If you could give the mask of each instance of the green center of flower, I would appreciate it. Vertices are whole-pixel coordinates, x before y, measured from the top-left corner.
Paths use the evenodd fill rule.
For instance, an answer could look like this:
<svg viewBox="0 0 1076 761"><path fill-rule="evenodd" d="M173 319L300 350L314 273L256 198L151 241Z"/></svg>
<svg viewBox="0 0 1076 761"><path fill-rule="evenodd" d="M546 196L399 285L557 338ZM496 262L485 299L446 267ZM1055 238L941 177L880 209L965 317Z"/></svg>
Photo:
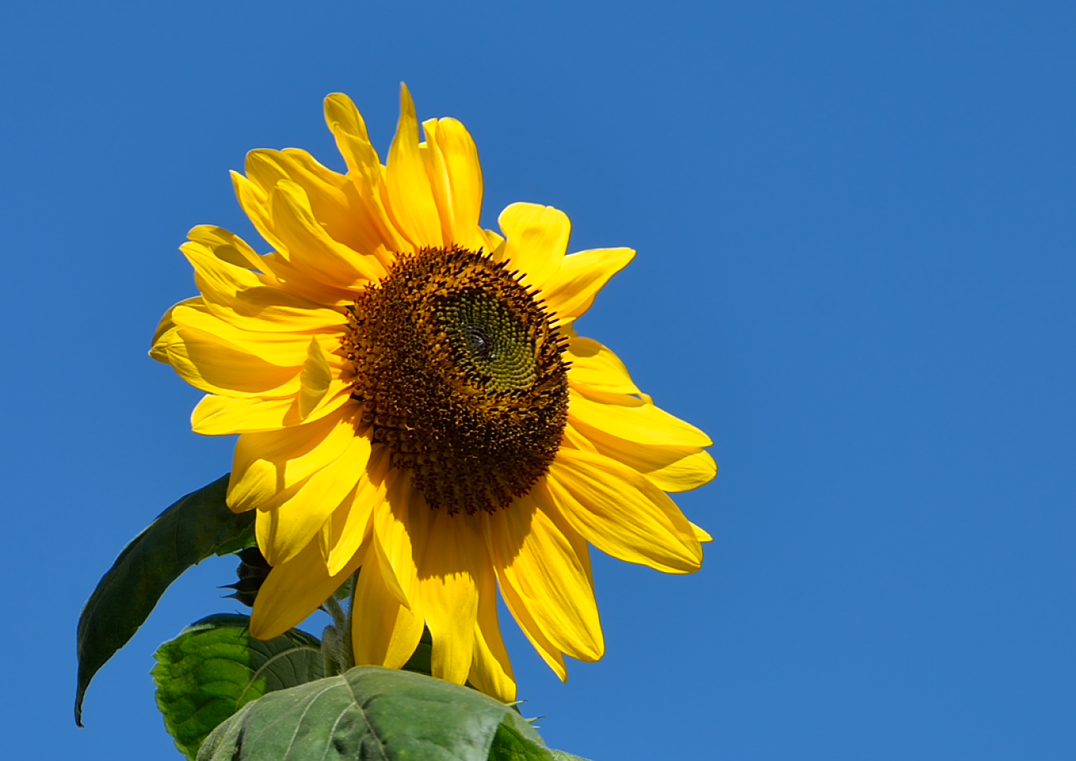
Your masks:
<svg viewBox="0 0 1076 761"><path fill-rule="evenodd" d="M349 309L349 332L343 344L356 376L352 396L363 404L364 420L373 426L373 441L388 446L393 466L411 471L413 482L432 509L473 512L507 507L516 496L524 495L548 469L560 445L567 417L567 369L562 357L566 338L552 325L551 316L518 277L488 256L454 247L401 255L381 283L368 287Z"/></svg>
<svg viewBox="0 0 1076 761"><path fill-rule="evenodd" d="M442 300L436 309L437 318L452 344L456 361L461 370L492 392L529 389L537 378L537 359L535 355L535 340L525 322L494 296L480 289Z"/></svg>

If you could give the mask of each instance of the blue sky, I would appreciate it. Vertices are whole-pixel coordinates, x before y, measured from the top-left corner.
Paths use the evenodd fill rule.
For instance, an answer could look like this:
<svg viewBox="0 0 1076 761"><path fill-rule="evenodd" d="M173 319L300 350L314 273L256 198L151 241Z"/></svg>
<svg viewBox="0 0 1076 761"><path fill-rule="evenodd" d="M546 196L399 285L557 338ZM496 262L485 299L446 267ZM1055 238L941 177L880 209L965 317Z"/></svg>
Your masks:
<svg viewBox="0 0 1076 761"><path fill-rule="evenodd" d="M645 392L714 436L717 481L678 502L716 537L697 576L672 578L595 555L595 575L608 650L600 664L570 664L570 682L561 686L513 626L504 626L526 707L551 745L596 759L1072 759L1076 753L1076 517L1073 480L1076 287L1076 10L1068 3L652 3L337 2L33 3L9 2L0 31L0 135L7 150L0 199L7 285L0 307L5 356L3 618L5 754L101 759L178 758L155 710L149 671L156 646L202 615L236 609L214 587L232 580L231 561L208 561L177 582L142 631L101 673L87 696L84 731L72 725L75 623L83 602L123 545L172 500L229 470L232 442L192 435L188 415L199 394L145 355L159 314L195 289L178 247L193 224L216 223L256 239L235 203L227 173L254 147L305 147L335 169L343 167L320 115L323 95L344 90L357 102L383 155L396 125L399 81L409 83L421 117L457 116L475 136L484 167L487 225L512 200L553 204L573 218L572 250L624 244L640 251L578 327L618 351Z"/></svg>

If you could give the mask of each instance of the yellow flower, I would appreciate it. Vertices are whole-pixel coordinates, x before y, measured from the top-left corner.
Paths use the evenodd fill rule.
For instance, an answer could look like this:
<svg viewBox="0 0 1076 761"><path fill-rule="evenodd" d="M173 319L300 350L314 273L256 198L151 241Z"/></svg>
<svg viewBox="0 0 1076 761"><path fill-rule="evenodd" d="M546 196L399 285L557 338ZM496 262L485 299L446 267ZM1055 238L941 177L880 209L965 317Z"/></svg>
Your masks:
<svg viewBox="0 0 1076 761"><path fill-rule="evenodd" d="M483 183L476 146L462 124L450 118L423 122L423 143L410 94L403 88L398 129L383 167L354 104L342 94L325 99L326 120L348 167L347 175L336 174L299 149L253 151L233 180L239 203L274 252L260 256L242 239L220 227L196 227L183 247L202 295L173 306L159 325L151 354L207 394L191 416L196 433L239 436L227 498L232 511L256 510L257 542L272 569L255 602L250 629L257 638L275 637L304 620L361 566L354 601L353 646L357 663L399 668L411 657L426 626L432 635L432 674L510 701L516 687L497 621L497 587L523 632L562 680L567 678L563 655L590 662L603 656L604 644L593 590L588 543L615 557L672 574L697 571L708 535L687 520L666 493L693 489L716 475L706 434L654 406L610 349L572 330L606 282L635 256L625 247L566 254L571 223L555 208L517 202L500 213L500 234L479 227Z"/></svg>

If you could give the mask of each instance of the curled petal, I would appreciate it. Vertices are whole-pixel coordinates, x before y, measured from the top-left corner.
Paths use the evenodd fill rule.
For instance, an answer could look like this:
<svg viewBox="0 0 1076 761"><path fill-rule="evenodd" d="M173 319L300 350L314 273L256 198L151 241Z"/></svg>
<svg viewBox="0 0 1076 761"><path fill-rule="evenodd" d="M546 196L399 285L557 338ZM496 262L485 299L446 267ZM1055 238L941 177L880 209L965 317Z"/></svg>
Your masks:
<svg viewBox="0 0 1076 761"><path fill-rule="evenodd" d="M648 445L631 442L596 429L588 429L588 434L584 435L570 423L565 433L566 444L574 448L598 452L622 463L643 474L656 486L666 492L675 493L688 491L709 483L717 475L717 466L712 457L705 450L696 447Z"/></svg>
<svg viewBox="0 0 1076 761"><path fill-rule="evenodd" d="M473 140L461 123L454 119L449 118L438 120L427 120L423 125L427 138L427 149L423 155L440 219L445 244L455 244L474 251L484 247L479 221L483 196L483 180L476 147Z"/></svg>
<svg viewBox="0 0 1076 761"><path fill-rule="evenodd" d="M572 336L567 347L566 358L570 363L569 378L573 386L586 388L592 391L607 393L627 394L631 395L640 393L631 378L623 362L611 350L594 340L578 336Z"/></svg>
<svg viewBox="0 0 1076 761"><path fill-rule="evenodd" d="M572 225L567 216L561 211L552 207L528 203L515 203L508 206L501 214L498 221L507 241L503 256L513 268L523 274L523 282L541 290L561 268L566 253Z"/></svg>
<svg viewBox="0 0 1076 761"><path fill-rule="evenodd" d="M259 509L256 516L256 533L259 547L268 562L273 566L285 562L297 554L314 539L330 517L353 493L369 458L370 449L369 440L364 436L354 436L340 456L294 486L277 492L263 510Z"/></svg>
<svg viewBox="0 0 1076 761"><path fill-rule="evenodd" d="M625 248L586 250L563 258L559 271L552 275L542 288L542 297L563 323L569 323L579 317L589 309L597 294L615 274L625 267L635 257L635 251Z"/></svg>
<svg viewBox="0 0 1076 761"><path fill-rule="evenodd" d="M256 597L251 617L250 630L254 637L265 640L275 638L301 623L334 593L358 567L363 557L361 553L357 553L354 560L334 575L329 575L317 542L311 542L297 555L289 561L272 569Z"/></svg>
<svg viewBox="0 0 1076 761"><path fill-rule="evenodd" d="M694 447L700 448L711 446L713 442L704 432L657 407L648 401L625 395L603 396L594 394L584 395L573 389L570 393L569 420L590 437L592 431L602 432L637 444L650 445Z"/></svg>
<svg viewBox="0 0 1076 761"><path fill-rule="evenodd" d="M690 573L698 570L702 561L702 550L694 529L667 495L634 470L602 455L581 450L561 449L546 478L544 487L569 524L598 549L624 561L642 564L667 573Z"/></svg>
<svg viewBox="0 0 1076 761"><path fill-rule="evenodd" d="M414 104L406 87L401 85L401 111L396 135L391 146L385 175L386 179L387 207L395 226L409 241L415 249L426 247L439 247L444 243L438 211L423 155L426 146L419 143L418 125Z"/></svg>
<svg viewBox="0 0 1076 761"><path fill-rule="evenodd" d="M356 582L352 632L352 642L356 665L376 665L388 668L401 668L415 651L423 632L424 622L417 609L412 610L400 603L389 590L385 582L374 546L366 549L361 572Z"/></svg>

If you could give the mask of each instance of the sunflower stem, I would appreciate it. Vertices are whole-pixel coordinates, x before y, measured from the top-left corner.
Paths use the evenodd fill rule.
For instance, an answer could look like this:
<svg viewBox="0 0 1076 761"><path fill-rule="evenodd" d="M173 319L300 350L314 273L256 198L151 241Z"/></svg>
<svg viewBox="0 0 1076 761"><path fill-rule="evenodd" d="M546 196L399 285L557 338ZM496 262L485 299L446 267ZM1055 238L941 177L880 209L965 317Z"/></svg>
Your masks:
<svg viewBox="0 0 1076 761"><path fill-rule="evenodd" d="M343 629L345 637L345 649L348 655L351 667L355 665L355 659L352 632L356 593L358 582L358 578L361 568L358 568L351 578L351 587L345 625Z"/></svg>
<svg viewBox="0 0 1076 761"><path fill-rule="evenodd" d="M325 677L336 676L336 669L335 664L328 641L329 637L327 636L329 627L323 633L321 652L323 660L323 671Z"/></svg>
<svg viewBox="0 0 1076 761"><path fill-rule="evenodd" d="M332 618L333 622L325 627L322 636L322 652L325 675L332 676L344 673L354 665L354 660L350 640L350 621L334 594L324 603L323 608Z"/></svg>
<svg viewBox="0 0 1076 761"><path fill-rule="evenodd" d="M347 618L341 606L334 597L330 597L325 603L324 606L332 619L333 625L342 630L347 626Z"/></svg>

